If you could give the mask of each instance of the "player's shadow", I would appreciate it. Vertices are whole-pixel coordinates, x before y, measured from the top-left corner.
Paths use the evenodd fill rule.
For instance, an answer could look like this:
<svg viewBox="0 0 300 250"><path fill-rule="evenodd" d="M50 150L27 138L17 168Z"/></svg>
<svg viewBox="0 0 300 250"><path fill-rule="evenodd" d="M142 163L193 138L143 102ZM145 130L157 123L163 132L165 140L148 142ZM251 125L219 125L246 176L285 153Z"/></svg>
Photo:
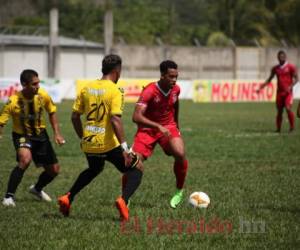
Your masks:
<svg viewBox="0 0 300 250"><path fill-rule="evenodd" d="M114 222L118 222L119 220L117 216L110 215L106 214L101 214L81 213L77 212L74 214L66 217L61 214L58 212L51 212L49 213L44 213L41 215L42 219L49 220L56 219L63 220L82 221L99 221Z"/></svg>
<svg viewBox="0 0 300 250"><path fill-rule="evenodd" d="M262 210L270 210L274 212L283 212L288 213L299 214L300 212L300 208L295 207L281 206L274 206L266 204L262 204L260 205L250 206L251 209Z"/></svg>

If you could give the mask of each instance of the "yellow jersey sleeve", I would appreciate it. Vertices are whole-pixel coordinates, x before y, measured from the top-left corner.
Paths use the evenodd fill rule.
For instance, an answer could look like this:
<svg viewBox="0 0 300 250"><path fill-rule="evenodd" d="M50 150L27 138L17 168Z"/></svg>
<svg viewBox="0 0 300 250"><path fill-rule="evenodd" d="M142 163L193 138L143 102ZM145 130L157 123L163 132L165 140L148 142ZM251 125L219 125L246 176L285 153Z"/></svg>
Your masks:
<svg viewBox="0 0 300 250"><path fill-rule="evenodd" d="M3 106L1 111L0 114L0 125L3 126L6 124L10 117L12 101L10 97L4 106Z"/></svg>
<svg viewBox="0 0 300 250"><path fill-rule="evenodd" d="M44 102L44 107L45 109L49 114L54 113L57 111L56 105L54 104L52 99L48 93L44 90L43 89L39 89L39 95L40 93L43 98Z"/></svg>
<svg viewBox="0 0 300 250"><path fill-rule="evenodd" d="M121 89L116 87L115 87L113 92L112 90L112 94L111 107L110 114L113 115L122 115L124 108L124 93L123 89Z"/></svg>
<svg viewBox="0 0 300 250"><path fill-rule="evenodd" d="M85 88L83 88L78 95L77 95L72 108L73 111L79 113L79 114L83 114L84 112L84 98Z"/></svg>

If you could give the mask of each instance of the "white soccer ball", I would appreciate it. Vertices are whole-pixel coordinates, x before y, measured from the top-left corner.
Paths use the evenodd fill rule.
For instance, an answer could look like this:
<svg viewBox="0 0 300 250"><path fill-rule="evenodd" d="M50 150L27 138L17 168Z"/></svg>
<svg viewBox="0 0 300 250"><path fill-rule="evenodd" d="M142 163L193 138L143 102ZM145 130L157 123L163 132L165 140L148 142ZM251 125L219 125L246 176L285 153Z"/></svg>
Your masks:
<svg viewBox="0 0 300 250"><path fill-rule="evenodd" d="M194 192L190 195L189 200L189 204L193 206L193 207L200 208L207 208L210 203L210 199L208 195L206 193L202 192Z"/></svg>

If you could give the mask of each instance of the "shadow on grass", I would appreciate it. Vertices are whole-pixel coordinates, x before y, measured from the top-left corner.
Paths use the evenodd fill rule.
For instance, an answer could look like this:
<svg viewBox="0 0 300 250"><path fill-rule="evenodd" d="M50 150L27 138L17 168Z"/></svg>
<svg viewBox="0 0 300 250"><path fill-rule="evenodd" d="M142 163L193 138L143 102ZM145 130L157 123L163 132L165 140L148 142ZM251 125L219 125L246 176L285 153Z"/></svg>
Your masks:
<svg viewBox="0 0 300 250"><path fill-rule="evenodd" d="M41 217L44 219L48 220L57 219L62 220L81 221L98 221L115 222L119 222L119 219L116 217L118 216L113 216L106 214L99 214L77 213L74 215L71 214L70 216L66 217L58 213L54 212L52 213L43 213Z"/></svg>
<svg viewBox="0 0 300 250"><path fill-rule="evenodd" d="M257 209L266 210L270 210L274 212L284 212L296 214L300 214L300 208L284 206L280 206L264 205L256 205L254 206L250 206L251 209Z"/></svg>

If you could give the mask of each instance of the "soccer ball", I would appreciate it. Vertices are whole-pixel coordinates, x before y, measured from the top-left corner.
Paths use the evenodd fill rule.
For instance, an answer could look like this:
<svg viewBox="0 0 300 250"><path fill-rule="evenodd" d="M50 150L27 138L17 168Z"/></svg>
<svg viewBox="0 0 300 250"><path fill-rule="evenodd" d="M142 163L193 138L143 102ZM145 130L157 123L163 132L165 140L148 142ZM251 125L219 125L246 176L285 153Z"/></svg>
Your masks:
<svg viewBox="0 0 300 250"><path fill-rule="evenodd" d="M193 206L193 207L200 208L207 208L210 203L210 199L208 195L206 193L202 192L194 192L190 195L189 200L189 204Z"/></svg>

